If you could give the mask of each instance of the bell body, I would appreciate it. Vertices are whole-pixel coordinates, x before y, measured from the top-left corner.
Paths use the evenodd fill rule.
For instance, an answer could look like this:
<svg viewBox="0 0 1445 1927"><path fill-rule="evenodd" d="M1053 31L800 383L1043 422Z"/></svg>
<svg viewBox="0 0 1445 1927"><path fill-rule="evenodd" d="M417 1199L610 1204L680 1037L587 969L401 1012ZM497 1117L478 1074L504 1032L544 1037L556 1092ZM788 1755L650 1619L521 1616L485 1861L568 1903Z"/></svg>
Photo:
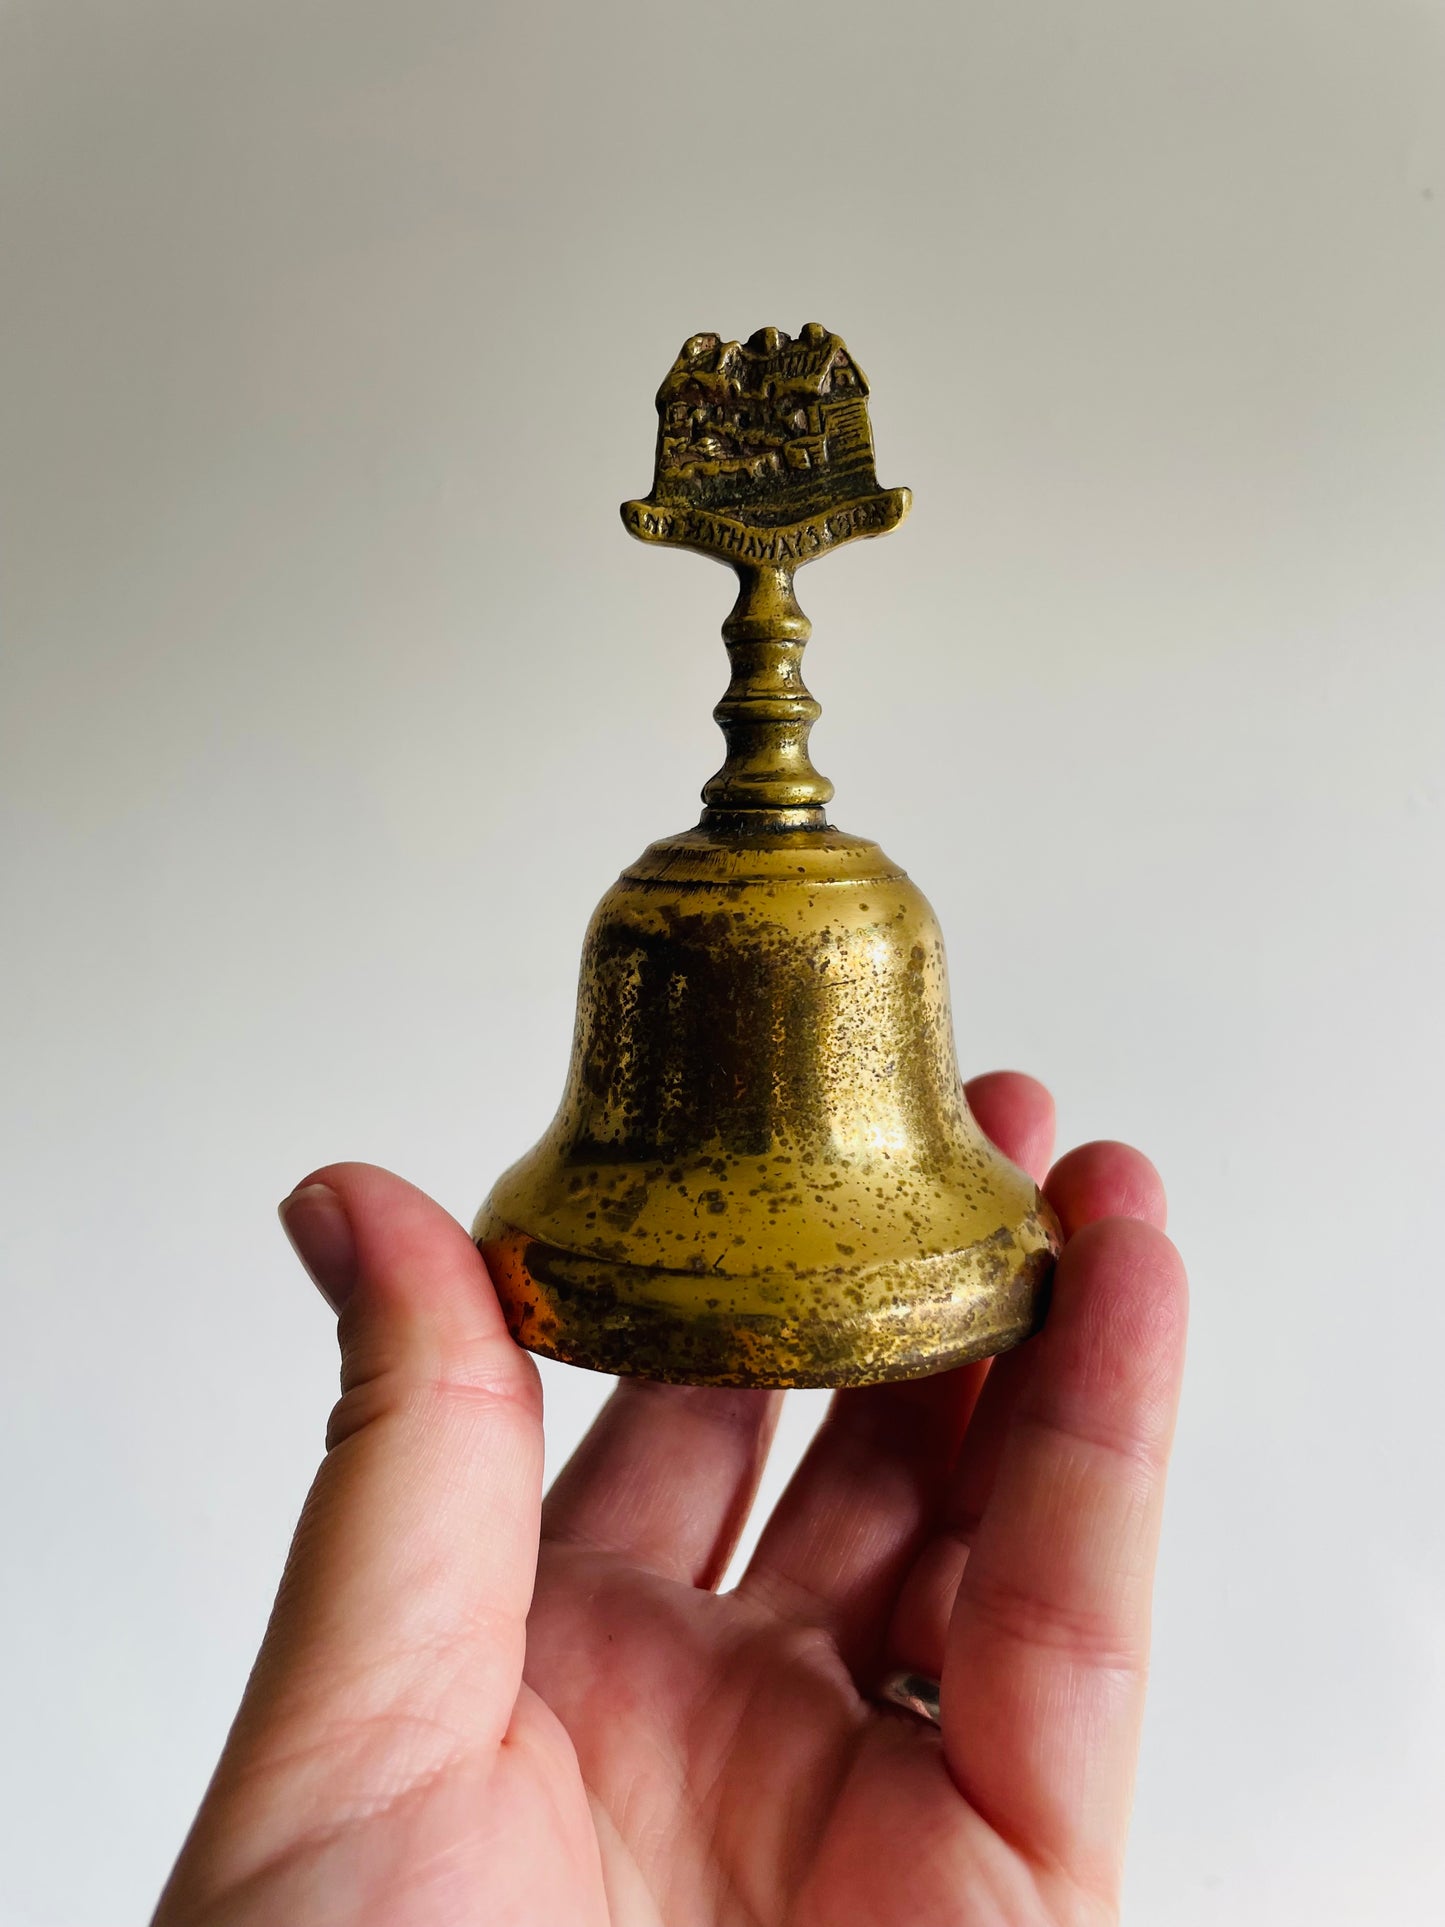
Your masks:
<svg viewBox="0 0 1445 1927"><path fill-rule="evenodd" d="M973 1120L959 1085L941 934L927 900L874 843L823 826L751 828L746 811L652 845L602 899L586 938L570 1072L560 1111L542 1141L499 1179L473 1227L516 1337L529 1349L606 1372L731 1386L846 1385L922 1375L1007 1349L1041 1322L1059 1232L1034 1183L993 1148Z"/></svg>

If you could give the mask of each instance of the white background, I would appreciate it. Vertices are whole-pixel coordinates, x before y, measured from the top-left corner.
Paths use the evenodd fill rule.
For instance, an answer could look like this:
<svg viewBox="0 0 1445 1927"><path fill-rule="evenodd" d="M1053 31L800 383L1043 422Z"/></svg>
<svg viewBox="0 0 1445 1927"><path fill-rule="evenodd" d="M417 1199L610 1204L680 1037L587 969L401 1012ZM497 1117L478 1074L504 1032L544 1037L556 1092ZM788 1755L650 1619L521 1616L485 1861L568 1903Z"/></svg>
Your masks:
<svg viewBox="0 0 1445 1927"><path fill-rule="evenodd" d="M0 1919L6 1927L111 1927L145 1918L224 1736L319 1445L335 1381L329 1320L281 1243L272 1206L310 1166L345 1155L391 1163L464 1215L551 1115L566 1060L579 940L594 899L647 840L685 825L715 764L727 577L702 561L629 543L615 504L649 484L655 387L688 333L820 321L844 333L870 376L881 480L915 489L909 525L806 572L818 763L838 784L835 821L880 838L933 897L949 942L965 1066L1022 1065L1053 1082L1065 1138L1131 1137L1161 1165L1196 1292L1191 1364L1167 1529L1126 1918L1139 1927L1437 1923L1444 1915L1445 1656L1439 1223L1445 562L1445 8L1428 0L975 0L970 4L477 5L429 0L12 0L0 10L5 883L3 1759ZM555 1464L606 1387L560 1367L546 1373ZM816 1395L793 1401L778 1473L818 1417Z"/></svg>

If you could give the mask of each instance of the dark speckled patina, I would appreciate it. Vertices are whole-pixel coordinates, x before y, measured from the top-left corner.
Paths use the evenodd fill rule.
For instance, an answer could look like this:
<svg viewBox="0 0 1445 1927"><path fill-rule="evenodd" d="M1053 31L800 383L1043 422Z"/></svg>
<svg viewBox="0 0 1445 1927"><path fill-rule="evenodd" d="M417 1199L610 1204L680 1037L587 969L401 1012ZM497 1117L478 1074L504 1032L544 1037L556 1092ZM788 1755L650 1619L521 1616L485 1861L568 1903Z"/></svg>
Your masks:
<svg viewBox="0 0 1445 1927"><path fill-rule="evenodd" d="M543 1140L498 1181L473 1227L517 1338L531 1349L607 1372L720 1385L846 1385L917 1376L997 1352L1024 1339L1042 1319L1059 1231L1034 1183L990 1146L967 1111L956 1066L942 940L927 900L875 843L832 829L822 813L832 787L811 767L806 742L817 708L800 675L809 626L793 595L793 568L828 545L790 556L790 566L741 559L731 527L775 544L784 502L796 542L804 508L828 535L827 435L808 439L809 476L791 462L770 508L767 464L754 487L725 470L727 516L718 514L717 436L698 437L710 508L695 530L683 518L692 479L678 468L679 403L703 362L737 370L767 402L795 343L770 329L733 354L694 336L661 393L658 477L648 503L624 505L624 520L642 537L701 548L738 568L740 597L725 627L734 678L717 711L729 748L699 828L653 844L602 899L585 940L572 1062L561 1108ZM831 541L881 531L907 511L907 491L877 489L867 426L857 438L859 370L845 356L846 504ZM884 502L871 524L858 502ZM661 504L671 519L639 526Z"/></svg>

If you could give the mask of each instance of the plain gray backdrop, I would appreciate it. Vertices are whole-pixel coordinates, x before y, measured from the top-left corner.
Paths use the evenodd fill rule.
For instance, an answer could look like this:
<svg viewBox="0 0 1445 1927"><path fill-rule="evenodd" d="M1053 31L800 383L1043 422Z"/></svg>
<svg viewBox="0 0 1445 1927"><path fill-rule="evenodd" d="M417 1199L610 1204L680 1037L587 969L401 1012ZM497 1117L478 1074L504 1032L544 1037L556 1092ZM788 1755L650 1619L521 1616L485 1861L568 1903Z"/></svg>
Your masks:
<svg viewBox="0 0 1445 1927"><path fill-rule="evenodd" d="M247 1672L335 1390L330 1321L282 1244L272 1207L311 1166L346 1155L390 1163L464 1215L548 1119L562 1084L582 927L608 880L653 837L686 825L721 749L709 712L725 681L722 571L628 542L615 505L649 485L656 386L688 333L820 321L844 334L871 378L880 479L916 492L906 528L805 573L818 765L837 781L835 821L879 838L931 894L948 937L962 1062L1032 1069L1057 1090L1063 1138L1130 1137L1162 1167L1195 1290L1191 1361L1161 1567L1156 1665L1127 1888L1133 1927L1423 1926L1445 1917L1445 1583L1440 1430L1445 548L1445 6L1426 0L972 0L972 4L490 5L447 0L12 0L0 7L0 611L4 624L3 1672L0 1915L5 1927L107 1927L144 1920L211 1768ZM559 1366L545 1373L554 1466L607 1389ZM773 1493L821 1408L794 1398L767 1490Z"/></svg>

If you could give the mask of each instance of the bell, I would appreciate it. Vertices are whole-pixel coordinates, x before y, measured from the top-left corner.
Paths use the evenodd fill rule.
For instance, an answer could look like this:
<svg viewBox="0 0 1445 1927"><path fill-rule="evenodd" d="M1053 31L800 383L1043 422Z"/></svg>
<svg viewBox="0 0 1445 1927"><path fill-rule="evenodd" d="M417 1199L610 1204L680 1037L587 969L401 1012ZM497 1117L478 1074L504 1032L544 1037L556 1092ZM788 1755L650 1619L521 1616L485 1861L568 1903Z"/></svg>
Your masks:
<svg viewBox="0 0 1445 1927"><path fill-rule="evenodd" d="M795 339L771 327L738 344L707 333L690 338L661 387L653 493L621 507L625 526L642 541L692 548L733 566L741 589L723 629L733 677L715 712L728 748L696 828L652 844L601 900L585 940L571 1065L561 1106L545 1137L497 1182L473 1226L516 1339L531 1350L608 1373L721 1386L844 1386L925 1375L1017 1345L1041 1322L1060 1233L1034 1182L990 1145L968 1111L956 1064L941 931L923 894L874 842L831 827L824 812L834 788L810 763L807 736L819 712L800 671L810 627L793 594L796 568L849 540L892 530L908 513L910 492L877 485L864 375L839 337L812 323Z"/></svg>

